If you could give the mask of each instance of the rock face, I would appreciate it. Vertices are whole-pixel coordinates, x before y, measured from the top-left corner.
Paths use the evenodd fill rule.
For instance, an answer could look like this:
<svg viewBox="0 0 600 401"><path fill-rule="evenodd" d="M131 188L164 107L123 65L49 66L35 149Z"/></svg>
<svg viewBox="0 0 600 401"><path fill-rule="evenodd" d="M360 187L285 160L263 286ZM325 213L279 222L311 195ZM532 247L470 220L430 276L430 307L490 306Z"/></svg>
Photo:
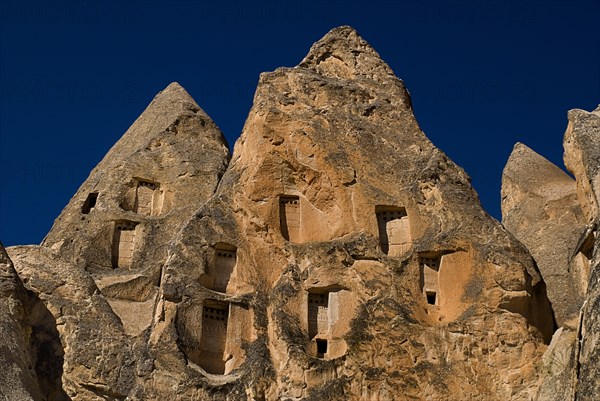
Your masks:
<svg viewBox="0 0 600 401"><path fill-rule="evenodd" d="M528 399L537 374L533 361L542 354L553 324L543 285L529 255L501 226L483 212L464 172L433 146L417 126L406 89L379 56L353 29L345 27L332 31L314 46L297 68L283 68L261 75L254 103L228 169L214 197L183 228L165 268L165 316L170 308L178 308L177 329L184 338L181 348L191 362L212 373L238 372L255 386L245 390L258 399L419 399L445 400L461 392L461 398ZM224 346L214 360L197 315L213 310L229 311ZM210 273L221 262L211 256L223 248L235 251L236 262L226 285L214 286L218 273ZM186 397L209 395L186 392ZM194 275L202 277L200 281L189 282ZM469 374L472 367L482 376Z"/></svg>
<svg viewBox="0 0 600 401"><path fill-rule="evenodd" d="M7 400L53 400L60 401L68 399L62 390L61 385L63 354L54 318L42 301L26 290L15 270L11 261L5 251L4 247L0 243L0 336L1 340L0 349L0 398Z"/></svg>
<svg viewBox="0 0 600 401"><path fill-rule="evenodd" d="M598 133L600 129L600 106L592 112L576 109L569 112L569 122L564 139L564 160L566 168L577 178L577 194L588 221L597 221L600 214L598 201L600 192L600 139Z"/></svg>
<svg viewBox="0 0 600 401"><path fill-rule="evenodd" d="M536 401L595 400L600 398L599 369L600 353L598 313L600 309L600 281L597 254L598 242L597 237L600 171L600 107L591 113L581 110L569 111L569 123L564 137L565 165L576 176L574 180L530 149L517 143L504 170L502 192L503 223L529 250L537 262L548 289L548 293L560 328L554 335L551 343L542 359L544 376Z"/></svg>
<svg viewBox="0 0 600 401"><path fill-rule="evenodd" d="M579 372L577 388L577 400L588 401L600 399L600 383L598 379L600 375L600 257L598 252L599 244L597 233L600 217L598 206L600 202L600 106L591 113L581 110L573 110L569 112L569 123L565 134L564 143L565 150L564 157L565 164L575 177L577 181L577 187L580 204L588 219L589 225L582 234L579 247L573 257L589 269L589 275L586 301L582 312L581 349L579 356Z"/></svg>
<svg viewBox="0 0 600 401"><path fill-rule="evenodd" d="M549 386L548 368L558 377L568 377L579 355L591 381L596 337L587 333L589 351L579 353L579 327L558 331L549 347L555 324L543 277L547 280L562 323L576 315L581 301L562 298L556 282L572 290L575 285L543 251L545 244L530 246L542 271L541 275L526 247L483 210L466 174L428 140L416 122L405 86L379 56L351 27L336 28L314 45L299 66L262 74L249 115L230 162L227 146L218 128L179 85L173 84L160 93L90 175L60 215L41 246L12 247L8 251L29 292L48 310L59 340L53 342L62 380L55 387L58 400L433 400L532 401L540 388L550 393L571 391L567 379L558 391ZM529 203L553 203L546 213L554 218L561 207L570 207L570 215L553 226L557 230L575 221L582 232L592 231L574 201L577 184L557 173L545 183L527 183L519 159L552 169L538 156L524 149L505 172L512 186L506 210L516 217L530 214ZM562 244L560 235L547 231L561 252L588 253L590 235ZM19 388L39 390L31 399L43 399L34 374L15 382ZM588 317L590 333L598 333L592 315ZM567 354L568 367L554 363ZM30 323L17 321L16 333Z"/></svg>
<svg viewBox="0 0 600 401"><path fill-rule="evenodd" d="M578 318L585 290L582 277L585 273L577 266L572 270L569 265L578 244L581 234L585 230L586 222L577 199L576 182L559 168L523 144L518 143L514 147L503 173L502 182L502 219L504 226L522 242L531 253L537 264L548 289L548 296L551 301L557 324L561 326L568 321Z"/></svg>
<svg viewBox="0 0 600 401"><path fill-rule="evenodd" d="M15 247L9 250L29 288L41 297L56 320L65 351L63 381L64 389L73 400L124 399L129 395L135 398L141 383L152 370L153 360L147 343L160 288L162 270L168 256L168 247L180 227L213 193L230 159L227 145L220 131L181 86L174 83L160 93L93 171L57 219L41 246Z"/></svg>

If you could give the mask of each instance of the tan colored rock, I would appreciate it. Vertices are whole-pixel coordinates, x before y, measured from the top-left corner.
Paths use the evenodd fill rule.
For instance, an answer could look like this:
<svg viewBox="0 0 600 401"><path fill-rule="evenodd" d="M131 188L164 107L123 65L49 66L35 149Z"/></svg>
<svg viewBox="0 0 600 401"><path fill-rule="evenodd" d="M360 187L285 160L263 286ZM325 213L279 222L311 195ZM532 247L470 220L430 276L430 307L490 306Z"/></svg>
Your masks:
<svg viewBox="0 0 600 401"><path fill-rule="evenodd" d="M92 278L86 271L66 261L49 248L38 246L20 246L7 249L20 275L26 282L27 288L38 295L55 320L55 329L60 335L59 349L64 353L64 359L61 363L63 388L71 400L95 400L104 397L110 399L124 398L135 379L135 368L148 362L146 358L139 354L134 357L132 341L125 334L119 319L114 313L105 298L101 295Z"/></svg>
<svg viewBox="0 0 600 401"><path fill-rule="evenodd" d="M548 295L552 305L556 322L559 327L568 321L578 318L585 290L580 283L581 269L570 269L570 259L576 250L581 233L585 230L586 222L577 199L576 182L559 168L523 144L517 143L514 148L504 169L502 179L502 219L504 226L522 242L532 254L546 284Z"/></svg>
<svg viewBox="0 0 600 401"><path fill-rule="evenodd" d="M557 401L596 400L600 398L600 383L597 379L600 374L600 342L599 337L600 325L598 317L600 297L600 270L597 257L598 197L598 173L600 169L600 108L590 113L580 110L569 111L569 122L564 138L565 164L575 176L576 182L556 167L524 145L517 144L504 171L503 180L503 220L508 229L516 235L529 249L537 261L548 288L548 293L553 305L558 323L563 326L554 334L551 344L542 357L542 373L544 378L536 396L536 401ZM572 318L578 305L582 305L576 318Z"/></svg>
<svg viewBox="0 0 600 401"><path fill-rule="evenodd" d="M600 216L598 199L600 192L600 139L598 133L600 129L600 106L592 112L576 109L569 111L569 123L564 138L564 160L566 168L575 176L577 183L577 192L581 206L589 222L596 222Z"/></svg>
<svg viewBox="0 0 600 401"><path fill-rule="evenodd" d="M540 378L536 365L552 335L552 316L541 278L526 250L482 209L465 173L432 145L420 130L412 112L408 92L374 50L348 26L335 29L318 42L299 66L261 75L252 110L234 150L234 157L216 193L180 231L163 272L161 309L166 317L177 307L177 332L181 349L199 368L195 379L217 392L223 380L234 380L256 399L433 400L469 399L502 400L527 400L533 397ZM222 361L234 358L233 371L221 368L222 376L214 376L213 360L194 353L205 336L196 311L217 301L230 307L223 347L215 350ZM226 286L215 287L209 277L214 270L215 254L223 242L236 251L236 261ZM231 332L230 327L238 323L231 313L234 307L252 316L253 325ZM209 399L209 393L178 386L185 396ZM158 343L167 344L174 339L172 331L154 332ZM237 342L248 344L239 351L230 351Z"/></svg>
<svg viewBox="0 0 600 401"><path fill-rule="evenodd" d="M542 357L544 380L540 388L536 397L536 401L564 401L575 400L575 395L577 384L577 363L579 348L579 335L578 328L565 326L558 329L553 336L552 341Z"/></svg>
<svg viewBox="0 0 600 401"><path fill-rule="evenodd" d="M579 370L576 400L590 401L600 399L600 367L600 260L598 254L598 242L597 229L600 218L598 207L600 203L600 107L593 111L573 110L569 111L569 124L565 133L564 144L565 151L564 156L565 164L574 175L577 181L578 194L580 202L589 222L588 228L582 233L578 248L574 256L574 262L580 263L589 268L589 277L583 277L587 285L587 292L582 315L580 342L581 348L579 355Z"/></svg>
<svg viewBox="0 0 600 401"><path fill-rule="evenodd" d="M213 193L228 163L229 155L224 136L181 86L174 83L160 93L93 171L60 215L40 247L14 247L9 249L19 274L26 279L28 288L42 299L56 320L65 354L63 380L64 387L72 400L121 399L129 396L145 400L144 388L153 369L151 350L146 341L154 320L162 268L167 258L167 250L178 229Z"/></svg>
<svg viewBox="0 0 600 401"><path fill-rule="evenodd" d="M160 94L96 168L58 218L41 247L15 247L8 250L20 275L53 315L65 351L62 384L71 400L443 400L530 401L543 381L540 361L552 336L552 314L539 271L525 248L482 208L466 174L428 140L418 126L404 85L373 49L351 27L339 27L317 42L299 66L262 74L252 108L227 170L228 153L220 132L180 86L173 84Z"/></svg>
<svg viewBox="0 0 600 401"><path fill-rule="evenodd" d="M0 344L0 389L0 398L4 400L40 400L44 397L38 380L35 362L36 357L30 345L32 330L28 320L28 298L26 291L1 243L0 245L0 336L2 340Z"/></svg>

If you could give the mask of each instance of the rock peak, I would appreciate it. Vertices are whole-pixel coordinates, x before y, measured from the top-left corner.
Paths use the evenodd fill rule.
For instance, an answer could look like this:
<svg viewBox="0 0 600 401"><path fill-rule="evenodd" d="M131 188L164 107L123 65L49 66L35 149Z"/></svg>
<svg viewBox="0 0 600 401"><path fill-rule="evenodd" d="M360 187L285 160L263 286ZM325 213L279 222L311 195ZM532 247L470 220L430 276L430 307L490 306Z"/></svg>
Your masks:
<svg viewBox="0 0 600 401"><path fill-rule="evenodd" d="M168 106L170 108L174 107L178 108L189 109L193 111L199 110L200 108L190 94L177 82L172 82L164 89L157 94L149 107L153 105L157 106L162 105Z"/></svg>
<svg viewBox="0 0 600 401"><path fill-rule="evenodd" d="M544 191L548 186L553 187L556 185L571 187L575 181L557 166L545 158L523 143L517 142L514 146L507 163L503 172L503 180L506 179L518 182L525 188L531 191Z"/></svg>
<svg viewBox="0 0 600 401"><path fill-rule="evenodd" d="M322 38L313 45L307 55L298 66L314 70L323 75L334 78L351 79L362 77L381 81L387 79L396 78L392 70L381 58L375 49L359 35L355 29L349 26L341 26L331 30Z"/></svg>
<svg viewBox="0 0 600 401"><path fill-rule="evenodd" d="M188 100L194 101L190 94L177 82L171 82L167 87L157 94L157 96L161 96L168 95L175 97L179 97L183 99Z"/></svg>
<svg viewBox="0 0 600 401"><path fill-rule="evenodd" d="M556 324L561 327L578 316L583 301L581 287L574 268L569 267L569 257L576 248L581 232L585 227L582 223L582 213L577 201L576 182L560 168L524 144L516 143L502 174L502 199L501 204L503 224L531 253L547 286L547 293L552 305Z"/></svg>

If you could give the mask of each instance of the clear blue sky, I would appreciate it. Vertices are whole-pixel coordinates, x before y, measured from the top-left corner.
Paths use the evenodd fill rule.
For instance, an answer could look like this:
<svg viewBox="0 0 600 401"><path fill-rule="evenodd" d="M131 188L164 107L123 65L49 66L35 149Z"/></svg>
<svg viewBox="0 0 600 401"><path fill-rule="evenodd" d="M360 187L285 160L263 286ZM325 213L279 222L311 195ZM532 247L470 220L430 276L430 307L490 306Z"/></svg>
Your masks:
<svg viewBox="0 0 600 401"><path fill-rule="evenodd" d="M232 146L238 136L251 105L259 73L298 64L314 42L335 26L352 25L376 48L410 90L417 118L428 137L469 173L487 211L498 219L501 172L515 142L521 141L562 167L562 137L567 123L566 112L573 108L594 109L600 100L600 1L514 1L243 1L233 2L187 1L71 1L0 1L0 239L6 245L39 243L56 218L88 174L158 92L172 81L179 81L221 128Z"/></svg>

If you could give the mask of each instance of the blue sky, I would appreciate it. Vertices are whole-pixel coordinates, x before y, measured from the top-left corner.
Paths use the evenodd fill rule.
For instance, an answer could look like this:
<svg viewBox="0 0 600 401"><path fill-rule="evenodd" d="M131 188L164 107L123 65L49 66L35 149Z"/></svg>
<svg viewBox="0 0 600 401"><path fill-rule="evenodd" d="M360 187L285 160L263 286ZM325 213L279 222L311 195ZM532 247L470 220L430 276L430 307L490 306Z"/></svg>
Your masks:
<svg viewBox="0 0 600 401"><path fill-rule="evenodd" d="M566 113L571 108L594 109L600 101L600 1L447 1L202 1L69 1L0 1L0 240L6 245L39 243L57 216L93 168L159 91L173 81L181 83L224 132L231 147L237 138L249 111L260 72L298 64L314 42L336 25L353 25L403 80L410 91L417 119L428 137L468 172L487 212L500 219L500 174L515 142L521 141L562 167L562 137L567 124Z"/></svg>

